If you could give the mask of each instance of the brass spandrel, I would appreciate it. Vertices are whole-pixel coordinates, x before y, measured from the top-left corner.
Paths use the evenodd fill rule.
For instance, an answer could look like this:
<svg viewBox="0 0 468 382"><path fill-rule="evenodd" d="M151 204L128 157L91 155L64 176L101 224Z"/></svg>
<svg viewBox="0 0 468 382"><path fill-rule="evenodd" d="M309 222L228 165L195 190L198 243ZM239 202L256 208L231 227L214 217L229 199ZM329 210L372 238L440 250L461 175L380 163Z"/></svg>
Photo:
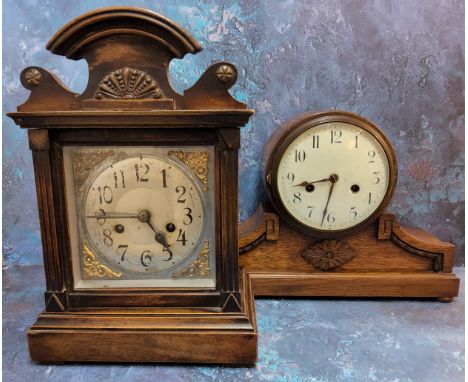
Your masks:
<svg viewBox="0 0 468 382"><path fill-rule="evenodd" d="M85 243L84 242L82 246L83 260L83 269L85 278L102 278L106 277L111 278L120 278L123 273L114 271L108 267L100 263Z"/></svg>
<svg viewBox="0 0 468 382"><path fill-rule="evenodd" d="M209 276L209 242L206 240L202 249L195 260L188 266L181 271L173 274L172 277L174 278L189 277L204 277Z"/></svg>
<svg viewBox="0 0 468 382"><path fill-rule="evenodd" d="M187 165L194 171L198 179L202 182L204 191L208 191L208 166L209 156L208 152L186 152L179 150L177 151L169 151L168 154L170 156L174 156Z"/></svg>

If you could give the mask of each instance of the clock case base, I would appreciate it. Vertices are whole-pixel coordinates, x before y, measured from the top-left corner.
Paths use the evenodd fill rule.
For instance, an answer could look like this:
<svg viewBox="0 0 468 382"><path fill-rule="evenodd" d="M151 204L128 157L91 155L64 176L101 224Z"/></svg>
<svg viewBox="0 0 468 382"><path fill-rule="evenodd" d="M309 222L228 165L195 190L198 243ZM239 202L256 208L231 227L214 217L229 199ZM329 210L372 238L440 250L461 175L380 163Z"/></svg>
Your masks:
<svg viewBox="0 0 468 382"><path fill-rule="evenodd" d="M279 216L272 212L268 212L271 206L260 206L254 215L240 226L240 263L250 275L254 296L306 296L310 297L393 298L436 298L444 302L448 302L458 295L460 281L452 272L454 247L451 243L443 242L423 230L401 226L393 214L385 213L373 224L357 234L336 241L315 239L294 230L280 220Z"/></svg>
<svg viewBox="0 0 468 382"><path fill-rule="evenodd" d="M242 311L229 313L206 309L148 308L127 308L97 309L57 312L42 312L28 332L28 337L30 356L34 361L43 363L86 362L152 362L175 363L216 363L238 365L253 365L257 359L257 333L255 315L255 307L249 277L243 274L241 280Z"/></svg>

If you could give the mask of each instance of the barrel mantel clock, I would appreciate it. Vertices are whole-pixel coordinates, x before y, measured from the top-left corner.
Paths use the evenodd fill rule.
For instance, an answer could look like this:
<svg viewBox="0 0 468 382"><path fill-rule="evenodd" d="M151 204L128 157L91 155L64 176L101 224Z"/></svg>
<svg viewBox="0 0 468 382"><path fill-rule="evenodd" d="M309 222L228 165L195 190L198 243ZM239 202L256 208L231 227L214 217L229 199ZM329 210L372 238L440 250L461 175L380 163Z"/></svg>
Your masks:
<svg viewBox="0 0 468 382"><path fill-rule="evenodd" d="M395 190L397 179L397 158L389 140L378 126L362 116L338 110L312 112L296 117L276 130L266 146L263 161L265 186L269 199L240 229L241 262L251 277L255 295L284 296L394 297L427 297L449 301L458 294L459 279L452 273L454 246L419 229L400 225L395 215L385 211Z"/></svg>
<svg viewBox="0 0 468 382"><path fill-rule="evenodd" d="M254 112L231 97L228 90L238 78L235 66L225 62L213 64L190 89L179 95L170 85L168 70L169 60L202 50L200 44L177 24L156 13L133 7L110 7L84 14L64 26L52 37L47 46L51 52L75 60L86 59L89 69L89 81L82 95L71 92L51 72L39 67L28 67L21 74L21 82L31 93L28 100L9 115L20 126L27 129L33 157L46 278L45 309L28 332L30 355L38 362L96 361L100 362L185 362L253 364L257 354L257 338L253 301L248 278L238 271L238 153L241 128Z"/></svg>

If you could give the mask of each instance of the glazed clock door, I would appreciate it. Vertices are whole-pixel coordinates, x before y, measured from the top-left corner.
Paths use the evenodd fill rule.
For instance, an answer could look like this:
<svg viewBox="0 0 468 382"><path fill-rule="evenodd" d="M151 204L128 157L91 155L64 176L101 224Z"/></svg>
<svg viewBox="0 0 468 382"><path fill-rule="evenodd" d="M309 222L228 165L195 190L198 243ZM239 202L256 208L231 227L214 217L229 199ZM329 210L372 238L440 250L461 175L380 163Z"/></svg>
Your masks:
<svg viewBox="0 0 468 382"><path fill-rule="evenodd" d="M87 147L65 146L64 151L65 175L71 237L74 289L105 288L140 288L153 287L214 288L216 284L214 214L214 196L213 147L132 147L104 146Z"/></svg>

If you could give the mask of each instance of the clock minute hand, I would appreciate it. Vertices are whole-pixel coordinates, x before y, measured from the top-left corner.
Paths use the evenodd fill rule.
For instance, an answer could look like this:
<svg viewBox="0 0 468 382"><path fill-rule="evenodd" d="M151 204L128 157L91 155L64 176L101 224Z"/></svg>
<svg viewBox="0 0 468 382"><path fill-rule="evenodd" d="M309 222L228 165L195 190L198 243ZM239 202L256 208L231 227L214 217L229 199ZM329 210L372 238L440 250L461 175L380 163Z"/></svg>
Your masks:
<svg viewBox="0 0 468 382"><path fill-rule="evenodd" d="M328 211L328 206L333 190L335 183L332 183L330 189L326 205L324 210L323 211L322 219L321 224L321 226L323 226L324 220L326 215Z"/></svg>
<svg viewBox="0 0 468 382"><path fill-rule="evenodd" d="M105 214L98 214L85 216L85 218L105 219L122 218L138 218L138 214L128 213L117 213L109 214L103 213Z"/></svg>
<svg viewBox="0 0 468 382"><path fill-rule="evenodd" d="M295 187L299 186L306 187L308 185L316 183L331 181L331 177L327 177L329 178L326 178L315 181L310 182L304 181L298 184L292 186Z"/></svg>
<svg viewBox="0 0 468 382"><path fill-rule="evenodd" d="M338 177L336 174L332 174L329 178L329 179L332 183L329 192L328 197L325 208L323 212L321 224L322 227L326 216L328 211L328 207L332 193L333 193L334 186L336 183L338 179Z"/></svg>

